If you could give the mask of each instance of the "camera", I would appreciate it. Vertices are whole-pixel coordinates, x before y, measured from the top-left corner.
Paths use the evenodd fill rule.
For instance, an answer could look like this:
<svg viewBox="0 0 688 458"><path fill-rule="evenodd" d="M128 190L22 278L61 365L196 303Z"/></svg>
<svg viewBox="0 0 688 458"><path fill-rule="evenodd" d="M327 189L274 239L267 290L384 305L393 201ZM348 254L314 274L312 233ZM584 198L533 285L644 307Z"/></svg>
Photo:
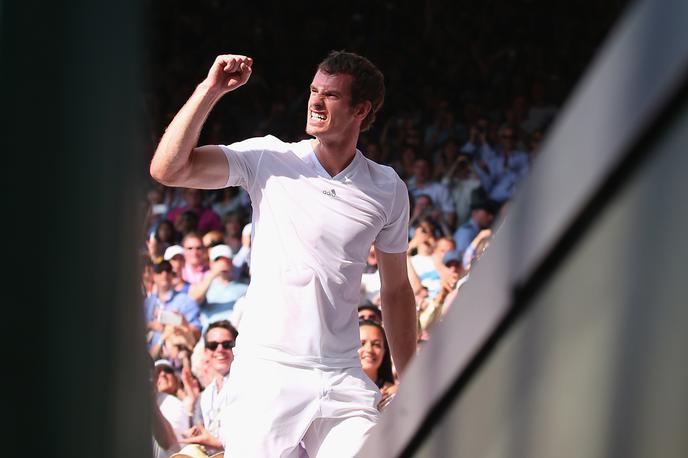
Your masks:
<svg viewBox="0 0 688 458"><path fill-rule="evenodd" d="M182 319L181 315L171 311L162 310L159 315L158 321L162 324L178 326L182 324Z"/></svg>

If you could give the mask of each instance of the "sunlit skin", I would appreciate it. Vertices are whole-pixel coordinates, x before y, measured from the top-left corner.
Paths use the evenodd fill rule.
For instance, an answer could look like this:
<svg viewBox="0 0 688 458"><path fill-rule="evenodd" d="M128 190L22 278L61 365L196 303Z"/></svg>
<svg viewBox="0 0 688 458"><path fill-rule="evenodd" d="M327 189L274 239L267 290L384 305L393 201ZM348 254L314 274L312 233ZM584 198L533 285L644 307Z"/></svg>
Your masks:
<svg viewBox="0 0 688 458"><path fill-rule="evenodd" d="M186 263L195 268L202 266L205 262L205 248L203 244L201 239L194 237L189 237L184 241L185 259Z"/></svg>
<svg viewBox="0 0 688 458"><path fill-rule="evenodd" d="M230 369L231 364L234 358L233 349L225 349L220 345L213 351L206 348L205 351L210 358L210 364L213 370L218 374L224 376L228 374ZM231 333L226 329L218 327L210 329L206 336L206 343L211 342L233 341L234 339Z"/></svg>
<svg viewBox="0 0 688 458"><path fill-rule="evenodd" d="M359 326L361 345L358 351L363 370L372 381L376 381L378 377L378 369L382 363L385 350L382 332L376 327L367 325Z"/></svg>
<svg viewBox="0 0 688 458"><path fill-rule="evenodd" d="M166 393L172 395L176 395L177 391L179 387L179 381L174 373L169 371L167 368L158 367L157 369L156 384L157 391L162 393Z"/></svg>
<svg viewBox="0 0 688 458"><path fill-rule="evenodd" d="M359 133L361 123L370 110L371 104L368 100L354 107L351 106L351 94L350 89L352 76L344 74L337 74L331 75L318 70L315 75L310 86L310 92L307 115L306 132L316 138L313 142L314 149L319 160L328 172L337 172L345 167L353 158L355 151L355 143ZM335 158L330 156L334 152L346 152L345 156Z"/></svg>

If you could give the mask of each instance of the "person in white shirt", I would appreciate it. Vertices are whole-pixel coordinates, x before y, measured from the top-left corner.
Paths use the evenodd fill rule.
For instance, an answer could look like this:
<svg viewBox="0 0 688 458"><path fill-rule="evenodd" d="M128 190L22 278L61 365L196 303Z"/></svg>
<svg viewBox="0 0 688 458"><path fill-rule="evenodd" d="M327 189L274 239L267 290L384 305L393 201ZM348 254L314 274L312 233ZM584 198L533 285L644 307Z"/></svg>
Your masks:
<svg viewBox="0 0 688 458"><path fill-rule="evenodd" d="M210 111L222 96L246 83L252 71L253 59L242 55L218 55L207 76L168 127L157 148L150 166L151 176L165 185L205 188L243 187L250 195L252 206L251 277L229 384L229 401L222 416L220 438L234 456L298 456L301 442L310 456L355 456L378 418L379 390L362 371L357 353L360 343L356 319L361 279L370 245L375 243L381 282L381 304L395 366L402 375L416 349L416 319L413 292L407 277L406 254L409 205L407 187L392 168L369 161L356 147L359 133L369 128L384 99L384 77L370 61L355 54L336 51L321 62L310 85L305 132L315 138L289 144L272 136L254 138L228 145L195 146L202 126Z"/></svg>

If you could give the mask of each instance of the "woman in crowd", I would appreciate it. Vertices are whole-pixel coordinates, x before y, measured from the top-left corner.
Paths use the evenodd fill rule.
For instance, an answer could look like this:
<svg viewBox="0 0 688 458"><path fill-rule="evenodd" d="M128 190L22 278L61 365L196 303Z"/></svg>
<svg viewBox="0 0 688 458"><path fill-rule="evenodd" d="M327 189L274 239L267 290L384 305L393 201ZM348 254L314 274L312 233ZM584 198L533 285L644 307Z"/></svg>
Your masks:
<svg viewBox="0 0 688 458"><path fill-rule="evenodd" d="M359 351L359 356L363 370L373 382L377 385L380 390L382 397L378 405L378 410L383 410L390 402L397 390L397 386L393 372L392 363L386 336L383 327L375 321L365 320L360 320L359 325L361 344Z"/></svg>

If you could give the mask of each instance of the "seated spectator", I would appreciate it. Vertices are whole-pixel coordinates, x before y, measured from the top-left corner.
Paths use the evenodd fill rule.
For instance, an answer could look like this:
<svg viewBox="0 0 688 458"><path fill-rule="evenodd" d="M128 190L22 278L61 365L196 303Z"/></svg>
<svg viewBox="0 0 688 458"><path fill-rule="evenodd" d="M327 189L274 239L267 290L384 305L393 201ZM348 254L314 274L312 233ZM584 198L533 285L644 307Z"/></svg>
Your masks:
<svg viewBox="0 0 688 458"><path fill-rule="evenodd" d="M196 189L186 188L183 193L185 204L184 206L174 208L167 214L167 219L174 223L176 222L179 216L188 211L195 213L198 218L198 232L204 234L211 230L221 230L221 222L220 218L212 209L208 208L203 205L203 191Z"/></svg>
<svg viewBox="0 0 688 458"><path fill-rule="evenodd" d="M441 257L434 255L436 249L439 241L433 236L427 234L429 227L426 225L422 225L417 229L417 233L409 243L409 250L416 248L416 253L410 257L410 263L412 270L418 278L421 284L428 290L429 298L434 298L440 290L441 286ZM444 238L445 242L448 239Z"/></svg>
<svg viewBox="0 0 688 458"><path fill-rule="evenodd" d="M198 222L199 224L198 216L196 213L190 210L187 210L176 217L174 224L175 230L180 234L182 238L191 233L198 233Z"/></svg>
<svg viewBox="0 0 688 458"><path fill-rule="evenodd" d="M379 410L383 410L389 403L396 393L398 386L395 380L390 353L385 333L383 327L377 322L363 320L359 322L359 329L361 342L361 346L358 351L361 364L363 370L366 374L376 385L380 389L381 395L381 399L377 406Z"/></svg>
<svg viewBox="0 0 688 458"><path fill-rule="evenodd" d="M365 268L361 278L361 284L362 300L367 301L373 304L380 304L380 293L381 282L378 270L376 254L374 246L371 246L369 251Z"/></svg>
<svg viewBox="0 0 688 458"><path fill-rule="evenodd" d="M234 357L233 350L238 333L234 327L226 320L211 323L206 330L203 337L205 353L209 358L214 376L213 381L201 392L200 404L203 422L196 424L185 433L185 438L180 441L182 443L199 444L209 449L209 454L221 451L223 447L219 439L221 413L226 405L229 395L227 382Z"/></svg>
<svg viewBox="0 0 688 458"><path fill-rule="evenodd" d="M182 241L182 245L184 249L185 263L182 272L182 276L184 280L192 285L202 280L207 274L209 270L207 252L200 235L196 233L191 233L186 235Z"/></svg>
<svg viewBox="0 0 688 458"><path fill-rule="evenodd" d="M182 402L177 396L177 392L180 388L180 382L171 364L166 359L160 359L155 362L155 367L154 378L156 386L157 396L157 403L164 418L168 420L174 431L177 441L181 441L189 427L189 416L186 408Z"/></svg>
<svg viewBox="0 0 688 458"><path fill-rule="evenodd" d="M183 270L185 265L184 248L179 245L174 245L166 249L164 256L164 260L170 262L173 272L173 281L174 291L181 292L188 294L190 284L183 279Z"/></svg>
<svg viewBox="0 0 688 458"><path fill-rule="evenodd" d="M166 324L175 325L187 325L197 339L200 334L199 307L198 303L185 294L174 290L172 282L173 277L171 264L167 260L153 266L153 278L156 291L146 298L144 302L145 317L149 333L148 344L149 348L160 343L161 336ZM171 320L176 315L178 319ZM170 320L176 323L169 322Z"/></svg>
<svg viewBox="0 0 688 458"><path fill-rule="evenodd" d="M147 242L148 253L151 259L154 263L160 262L163 258L166 249L178 242L176 231L172 223L168 220L164 220L159 223Z"/></svg>
<svg viewBox="0 0 688 458"><path fill-rule="evenodd" d="M474 169L480 180L483 188L488 192L489 198L499 203L503 203L512 197L519 182L528 173L530 165L528 153L517 149L517 130L507 125L500 129L498 146L494 149L488 145L482 149L479 156L475 158Z"/></svg>
<svg viewBox="0 0 688 458"><path fill-rule="evenodd" d="M454 235L454 239L456 243L456 249L462 254L467 249L471 242L478 234L481 230L489 228L493 222L496 214L498 213L500 205L492 200L480 197L478 193L474 193L474 200L471 206L471 216L469 220L457 229Z"/></svg>
<svg viewBox="0 0 688 458"><path fill-rule="evenodd" d="M445 222L447 226L451 227L455 224L456 214L453 202L449 194L448 188L444 185L438 182L430 180L430 165L428 160L423 158L418 158L414 163L413 176L407 180L407 185L410 192L415 201L416 197L422 194L430 197L434 205L439 211L437 217L441 222Z"/></svg>
<svg viewBox="0 0 688 458"><path fill-rule="evenodd" d="M204 330L211 322L230 319L235 304L238 299L244 296L248 288L247 284L235 281L233 273L232 254L228 246L224 245L218 245L210 248L210 256L211 264L210 273L201 281L191 286L189 295L201 305L201 322Z"/></svg>
<svg viewBox="0 0 688 458"><path fill-rule="evenodd" d="M358 319L366 321L373 321L379 324L382 324L382 314L381 309L377 306L369 302L367 302L358 306Z"/></svg>
<svg viewBox="0 0 688 458"><path fill-rule="evenodd" d="M451 235L450 229L445 221L441 211L437 210L430 196L423 194L417 195L412 204L412 208L409 221L409 238L413 237L417 228L423 222L429 222L432 227L432 232L435 237L440 237L444 235Z"/></svg>
<svg viewBox="0 0 688 458"><path fill-rule="evenodd" d="M448 167L444 169L444 174L442 178L442 183L448 187L450 195L454 203L457 215L456 222L457 227L465 223L470 216L470 212L471 196L474 190L478 189L482 185L479 179L476 175L471 166L472 161L471 157L464 153L460 153Z"/></svg>

